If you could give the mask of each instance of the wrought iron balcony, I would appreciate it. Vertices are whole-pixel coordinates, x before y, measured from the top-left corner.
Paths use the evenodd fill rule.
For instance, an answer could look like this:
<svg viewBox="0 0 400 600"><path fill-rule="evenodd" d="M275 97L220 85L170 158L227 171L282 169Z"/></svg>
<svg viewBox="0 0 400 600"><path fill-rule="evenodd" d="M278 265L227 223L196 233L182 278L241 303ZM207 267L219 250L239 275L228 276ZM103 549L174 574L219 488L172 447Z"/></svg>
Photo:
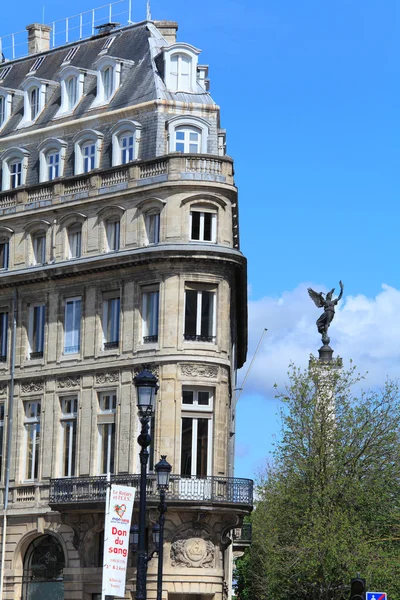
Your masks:
<svg viewBox="0 0 400 600"><path fill-rule="evenodd" d="M241 528L233 529L233 541L235 546L237 545L241 546L250 545L252 540L252 523L244 523Z"/></svg>
<svg viewBox="0 0 400 600"><path fill-rule="evenodd" d="M158 335L150 335L148 336L144 336L143 339L143 343L157 343L158 341Z"/></svg>
<svg viewBox="0 0 400 600"><path fill-rule="evenodd" d="M39 359L43 358L43 351L37 351L35 352L31 352L30 355L30 360Z"/></svg>
<svg viewBox="0 0 400 600"><path fill-rule="evenodd" d="M195 478L185 478L178 475L171 475L169 489L167 494L168 502L214 503L242 505L249 509L253 504L253 481L248 479L217 477L208 477L203 479ZM78 505L96 503L105 501L107 483L105 475L95 477L81 477L54 479L50 480L50 493L49 502L50 506L75 505L79 509ZM139 485L140 475L130 475L111 475L111 482L136 487L139 495ZM155 475L147 475L147 499L159 501L159 492L157 491Z"/></svg>
<svg viewBox="0 0 400 600"><path fill-rule="evenodd" d="M216 336L196 335L189 334L185 333L184 336L185 341L191 341L204 342L215 343L216 337Z"/></svg>
<svg viewBox="0 0 400 600"><path fill-rule="evenodd" d="M111 341L109 342L105 342L104 345L104 350L118 349L119 345L119 341Z"/></svg>

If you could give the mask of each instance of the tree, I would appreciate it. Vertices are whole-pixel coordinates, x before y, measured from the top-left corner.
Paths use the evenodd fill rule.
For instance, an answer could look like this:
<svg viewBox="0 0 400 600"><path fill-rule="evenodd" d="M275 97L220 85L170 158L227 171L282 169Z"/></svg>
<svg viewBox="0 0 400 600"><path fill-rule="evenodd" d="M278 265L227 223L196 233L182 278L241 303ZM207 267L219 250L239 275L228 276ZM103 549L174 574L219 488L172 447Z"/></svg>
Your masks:
<svg viewBox="0 0 400 600"><path fill-rule="evenodd" d="M358 392L361 378L355 374L355 368L345 371L334 366L323 366L315 361L306 372L291 366L286 394L277 394L282 401L281 417L282 434L273 454L273 460L258 483L256 507L252 515L253 542L249 551L237 564L237 595L240 600L348 600L350 581L358 572L367 579L367 589L388 591L390 600L400 600L400 398L397 383L388 381L380 391Z"/></svg>

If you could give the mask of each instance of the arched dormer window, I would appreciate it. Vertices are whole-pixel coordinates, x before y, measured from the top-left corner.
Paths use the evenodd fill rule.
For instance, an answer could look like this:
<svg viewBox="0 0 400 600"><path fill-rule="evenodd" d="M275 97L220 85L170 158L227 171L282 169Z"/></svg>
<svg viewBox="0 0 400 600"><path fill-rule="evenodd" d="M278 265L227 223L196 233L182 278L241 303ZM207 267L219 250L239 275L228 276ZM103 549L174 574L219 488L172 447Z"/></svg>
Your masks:
<svg viewBox="0 0 400 600"><path fill-rule="evenodd" d="M196 92L198 87L197 84L197 70L198 56L201 51L188 44L178 43L164 49L164 62L165 82L167 89L173 92Z"/></svg>
<svg viewBox="0 0 400 600"><path fill-rule="evenodd" d="M99 168L100 164L101 153L103 137L103 134L94 130L84 130L77 135L74 140L75 162L75 174L87 173L95 169Z"/></svg>
<svg viewBox="0 0 400 600"><path fill-rule="evenodd" d="M0 87L0 128L1 130L11 116L12 102L12 95L14 92L5 88Z"/></svg>
<svg viewBox="0 0 400 600"><path fill-rule="evenodd" d="M100 233L101 233L100 246L103 252L108 253L117 251L124 247L123 237L123 216L125 212L124 208L120 206L113 206L111 207L106 207L100 210L98 214L98 218L101 225L99 229Z"/></svg>
<svg viewBox="0 0 400 600"><path fill-rule="evenodd" d="M39 144L39 170L40 182L51 181L63 175L67 144L66 142L57 138L50 138Z"/></svg>
<svg viewBox="0 0 400 600"><path fill-rule="evenodd" d="M11 148L2 155L2 189L5 190L14 189L25 184L28 165L29 152L23 148Z"/></svg>
<svg viewBox="0 0 400 600"><path fill-rule="evenodd" d="M209 124L204 120L198 117L190 116L185 117L174 117L168 121L168 128L169 152L178 152L196 154L201 153L205 154L207 151L209 128Z"/></svg>
<svg viewBox="0 0 400 600"><path fill-rule="evenodd" d="M139 144L141 133L141 124L137 122L129 120L123 120L116 123L112 130L112 164L113 166L125 164L137 159L139 155Z"/></svg>
<svg viewBox="0 0 400 600"><path fill-rule="evenodd" d="M60 74L61 96L61 105L55 117L59 117L67 115L72 113L80 101L83 95L84 85L84 71L76 67L68 66L61 70Z"/></svg>
<svg viewBox="0 0 400 600"><path fill-rule="evenodd" d="M120 87L121 73L122 62L128 62L132 65L131 61L122 61L119 59L109 56L103 56L96 62L97 72L97 94L91 108L108 104Z"/></svg>
<svg viewBox="0 0 400 600"><path fill-rule="evenodd" d="M18 126L19 127L30 125L34 123L45 107L46 97L46 90L48 82L33 76L29 76L21 85L24 93L24 112L23 117Z"/></svg>

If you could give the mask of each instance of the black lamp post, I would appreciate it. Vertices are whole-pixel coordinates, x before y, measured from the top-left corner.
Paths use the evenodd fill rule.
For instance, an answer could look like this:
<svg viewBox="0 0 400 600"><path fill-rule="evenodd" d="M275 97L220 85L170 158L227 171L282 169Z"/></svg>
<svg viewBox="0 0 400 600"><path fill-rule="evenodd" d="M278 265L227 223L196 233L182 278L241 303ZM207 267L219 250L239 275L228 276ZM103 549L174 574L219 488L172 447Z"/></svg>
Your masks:
<svg viewBox="0 0 400 600"><path fill-rule="evenodd" d="M167 506L165 500L165 493L169 486L169 480L172 467L166 460L166 455L162 455L160 461L155 466L157 481L157 487L160 492L160 503L158 509L160 514L159 521L159 538L157 548L158 546L158 563L157 586L157 600L162 600L162 589L163 567L163 547L165 516L166 511L167 513Z"/></svg>
<svg viewBox="0 0 400 600"><path fill-rule="evenodd" d="M139 528L138 533L137 568L136 593L136 600L146 600L147 596L146 584L147 576L147 557L145 533L146 525L146 495L147 465L149 456L148 447L151 442L151 438L149 434L149 421L154 411L155 397L159 388L156 377L149 370L143 370L134 379L134 383L137 389L137 401L138 409L141 425L141 432L137 440L141 447L140 456L140 463L141 467L140 476ZM134 537L134 531L131 536Z"/></svg>

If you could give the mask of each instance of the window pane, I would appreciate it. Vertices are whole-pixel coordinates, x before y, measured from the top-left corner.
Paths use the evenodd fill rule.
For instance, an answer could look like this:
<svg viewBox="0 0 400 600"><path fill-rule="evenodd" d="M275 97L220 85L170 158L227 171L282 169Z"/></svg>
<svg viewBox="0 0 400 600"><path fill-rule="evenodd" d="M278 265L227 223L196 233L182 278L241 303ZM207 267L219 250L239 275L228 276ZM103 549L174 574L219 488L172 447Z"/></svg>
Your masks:
<svg viewBox="0 0 400 600"><path fill-rule="evenodd" d="M185 132L183 131L176 131L176 140L184 140L185 138Z"/></svg>
<svg viewBox="0 0 400 600"><path fill-rule="evenodd" d="M199 405L208 406L209 404L209 392L205 391L199 391L198 394L198 403Z"/></svg>
<svg viewBox="0 0 400 600"><path fill-rule="evenodd" d="M45 305L39 306L34 306L33 311L32 337L31 344L31 352L36 353L43 353L44 345L44 338L45 316Z"/></svg>
<svg viewBox="0 0 400 600"><path fill-rule="evenodd" d="M100 441L100 471L102 475L108 472L113 473L114 471L114 458L115 436L115 425L116 424L112 423L105 424L99 425Z"/></svg>
<svg viewBox="0 0 400 600"><path fill-rule="evenodd" d="M9 243L7 242L3 242L5 243L0 243L0 268L4 269L8 269L9 249Z"/></svg>
<svg viewBox="0 0 400 600"><path fill-rule="evenodd" d="M189 140L192 142L198 142L198 140L199 134L196 132L190 132L189 136Z"/></svg>
<svg viewBox="0 0 400 600"><path fill-rule="evenodd" d="M197 455L196 476L200 478L208 477L207 476L208 444L208 425L209 419L199 418L197 421Z"/></svg>
<svg viewBox="0 0 400 600"><path fill-rule="evenodd" d="M182 418L182 427L181 450L181 476L186 477L190 477L192 473L191 474L192 464L192 447L193 425L193 419L189 418Z"/></svg>
<svg viewBox="0 0 400 600"><path fill-rule="evenodd" d="M204 219L204 235L203 237L204 241L212 241L212 220L214 215L211 213L203 213Z"/></svg>
<svg viewBox="0 0 400 600"><path fill-rule="evenodd" d="M65 332L64 353L77 353L80 349L80 331L81 309L81 299L75 299L73 300L67 300L65 308Z"/></svg>
<svg viewBox="0 0 400 600"><path fill-rule="evenodd" d="M200 221L201 213L197 211L193 211L191 214L192 218L192 224L191 239L194 240L200 240Z"/></svg>
<svg viewBox="0 0 400 600"><path fill-rule="evenodd" d="M68 234L69 248L69 258L77 258L81 256L81 229L73 228L75 229L70 230Z"/></svg>
<svg viewBox="0 0 400 600"><path fill-rule="evenodd" d="M109 221L106 226L107 243L109 251L114 251L119 250L120 244L120 221Z"/></svg>
<svg viewBox="0 0 400 600"><path fill-rule="evenodd" d="M107 300L105 308L105 316L106 320L105 327L105 334L106 342L119 342L120 316L120 299L118 298Z"/></svg>
<svg viewBox="0 0 400 600"><path fill-rule="evenodd" d="M5 361L7 356L7 349L8 327L8 313L2 312L0 315L0 355L1 360Z"/></svg>
<svg viewBox="0 0 400 600"><path fill-rule="evenodd" d="M193 400L194 392L190 390L183 390L182 393L182 403L185 404L189 405L193 405Z"/></svg>
<svg viewBox="0 0 400 600"><path fill-rule="evenodd" d="M75 475L76 444L76 420L62 422L64 440L63 438L63 470L62 475L64 476L71 477Z"/></svg>
<svg viewBox="0 0 400 600"><path fill-rule="evenodd" d="M186 290L185 315L185 335L194 336L196 335L197 305L197 296L198 292L195 290Z"/></svg>
<svg viewBox="0 0 400 600"><path fill-rule="evenodd" d="M189 153L199 153L199 149L198 144L191 144L193 143L189 144Z"/></svg>
<svg viewBox="0 0 400 600"><path fill-rule="evenodd" d="M213 335L213 301L214 293L212 292L203 291L202 294L201 322L201 336L210 337Z"/></svg>
<svg viewBox="0 0 400 600"><path fill-rule="evenodd" d="M4 124L5 120L5 98L1 96L0 97L0 127Z"/></svg>

